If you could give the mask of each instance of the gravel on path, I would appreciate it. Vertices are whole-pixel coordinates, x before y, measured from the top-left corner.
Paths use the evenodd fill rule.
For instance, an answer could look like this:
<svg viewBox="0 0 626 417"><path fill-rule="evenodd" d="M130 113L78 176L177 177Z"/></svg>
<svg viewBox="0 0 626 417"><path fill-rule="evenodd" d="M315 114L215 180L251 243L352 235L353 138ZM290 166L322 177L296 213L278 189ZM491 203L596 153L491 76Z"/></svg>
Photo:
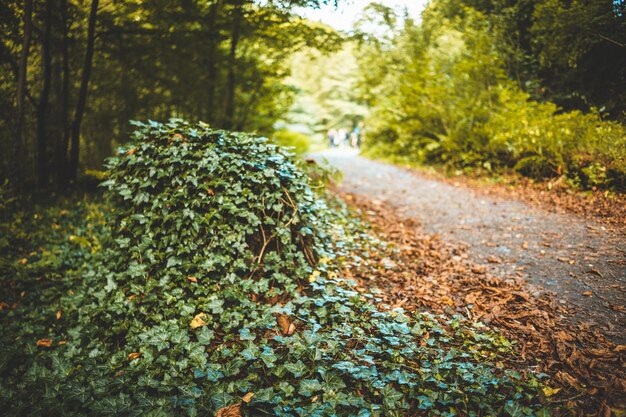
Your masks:
<svg viewBox="0 0 626 417"><path fill-rule="evenodd" d="M343 179L339 185L339 190L364 196L373 201L379 200L392 206L401 218L416 218L428 233L438 234L451 243L467 245L471 257L474 262L486 265L490 273L501 278L523 277L529 285L531 293L549 291L572 312L566 319L579 326L599 331L616 343L626 343L626 230L608 230L601 224L572 215L550 213L518 201L480 195L470 189L423 177L417 172L364 158L349 150L331 150L312 155L317 159L327 159L329 163L343 172Z"/></svg>

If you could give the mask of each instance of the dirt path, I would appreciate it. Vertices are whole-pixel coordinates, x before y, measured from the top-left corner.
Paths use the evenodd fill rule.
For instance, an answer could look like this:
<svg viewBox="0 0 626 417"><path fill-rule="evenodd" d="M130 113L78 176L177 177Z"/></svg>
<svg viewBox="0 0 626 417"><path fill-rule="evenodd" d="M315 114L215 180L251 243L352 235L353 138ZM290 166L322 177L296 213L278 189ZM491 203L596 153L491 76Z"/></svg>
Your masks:
<svg viewBox="0 0 626 417"><path fill-rule="evenodd" d="M422 177L415 172L360 157L350 151L329 151L315 155L324 158L344 172L344 178L338 187L343 191L363 196L373 201L382 201L395 209L400 218L418 219L425 231L441 235L444 240L466 245L473 261L487 266L489 272L501 278L514 277L525 277L533 293L552 292L570 312L568 320L583 328L598 330L616 343L626 343L626 234L624 230L609 230L597 223L574 216L548 213L521 202L480 195L469 189Z"/></svg>

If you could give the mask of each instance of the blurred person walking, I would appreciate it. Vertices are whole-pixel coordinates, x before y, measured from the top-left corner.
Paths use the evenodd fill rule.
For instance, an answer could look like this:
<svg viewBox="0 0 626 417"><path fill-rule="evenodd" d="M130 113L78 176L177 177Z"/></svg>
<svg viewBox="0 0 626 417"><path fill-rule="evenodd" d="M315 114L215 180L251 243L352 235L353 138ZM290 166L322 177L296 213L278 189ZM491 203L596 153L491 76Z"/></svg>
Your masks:
<svg viewBox="0 0 626 417"><path fill-rule="evenodd" d="M337 132L336 129L332 128L328 130L327 134L327 138L329 145L330 148L332 149L336 147Z"/></svg>

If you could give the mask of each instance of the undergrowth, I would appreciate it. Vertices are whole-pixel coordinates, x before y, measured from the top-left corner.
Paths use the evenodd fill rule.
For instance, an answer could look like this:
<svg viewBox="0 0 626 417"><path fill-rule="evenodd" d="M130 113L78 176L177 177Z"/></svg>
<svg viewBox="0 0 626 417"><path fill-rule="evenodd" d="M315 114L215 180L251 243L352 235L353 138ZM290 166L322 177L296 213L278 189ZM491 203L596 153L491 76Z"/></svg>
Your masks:
<svg viewBox="0 0 626 417"><path fill-rule="evenodd" d="M341 203L327 204L320 186L325 175L315 166L312 177L304 173L310 169L281 148L260 137L214 130L174 119L168 123L138 123L132 141L108 162L107 201L76 200L5 213L3 223L2 293L0 371L0 407L10 415L209 415L227 410L238 416L404 416L409 415L512 416L551 415L542 393L541 376L506 369L499 359L512 353L509 341L460 319L376 309L376 296L355 291L351 282L340 278L341 268L360 260L352 255L357 245L376 245Z"/></svg>
<svg viewBox="0 0 626 417"><path fill-rule="evenodd" d="M503 50L509 47L493 41L498 29L490 25L487 17L472 8L461 6L463 18L440 19L438 6L435 2L425 15L422 25L407 25L395 36L393 48L382 52L377 49L364 53L385 75L378 80L375 90L368 82L367 95L373 90L371 115L368 119L364 151L371 156L382 157L391 156L409 163L443 165L453 170L480 171L493 175L510 171L534 179L552 179L563 177L572 187L586 189L599 188L626 192L626 128L619 122L607 119L600 109L591 109L587 112L567 111L548 101L533 99L518 83L507 76Z"/></svg>

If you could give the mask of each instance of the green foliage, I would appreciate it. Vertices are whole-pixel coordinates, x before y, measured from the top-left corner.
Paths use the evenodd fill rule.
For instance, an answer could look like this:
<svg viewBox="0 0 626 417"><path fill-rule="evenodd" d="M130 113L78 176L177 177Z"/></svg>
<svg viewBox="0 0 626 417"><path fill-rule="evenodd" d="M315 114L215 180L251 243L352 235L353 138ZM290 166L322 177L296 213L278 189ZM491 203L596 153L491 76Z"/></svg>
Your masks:
<svg viewBox="0 0 626 417"><path fill-rule="evenodd" d="M329 53L311 48L301 51L293 56L291 67L291 75L287 81L295 87L295 100L288 114L284 115L282 122L288 127L295 126L311 134L318 143L326 145L327 141L326 134L330 128L342 128L353 129L367 114L367 108L359 96L356 84L358 77L358 63L355 56L356 42L345 42L340 50L335 50Z"/></svg>
<svg viewBox="0 0 626 417"><path fill-rule="evenodd" d="M540 385L535 376L515 373L495 363L510 350L510 342L459 318L445 319L424 313L382 312L373 307L378 302L372 295L355 292L351 283L337 277L339 267L357 245L376 245L338 201L331 208L309 187L310 181L288 152L260 137L209 129L206 125L172 120L168 123L138 123L132 141L108 162L109 174L104 184L112 208L106 211L108 228L70 240L82 250L68 268L73 269L87 258L90 262L78 271L62 276L58 291L70 284L71 292L42 302L33 312L33 304L2 312L3 335L0 386L0 406L11 415L210 415L223 406L241 403L240 397L253 392L252 401L241 408L245 416L403 416L409 412L430 415L535 415L542 411ZM88 216L75 224L88 229L94 221ZM35 346L36 339L51 339L51 347ZM277 316L295 327L291 332L281 327ZM63 310L62 320L52 320L57 309ZM47 265L50 270L65 271L57 266Z"/></svg>
<svg viewBox="0 0 626 417"><path fill-rule="evenodd" d="M277 1L261 3L249 0L206 1L202 0L129 0L112 7L98 8L94 58L87 98L87 109L81 128L80 161L82 166L99 170L103 161L129 135L127 120L139 117L162 119L185 117L204 120L213 127L270 134L277 119L290 109L295 92L285 81L290 71L290 56L306 47L331 50L341 43L341 36L331 28L300 18L295 12L296 7L314 7L320 3L316 0ZM68 0L50 5L49 15L45 3L36 2L33 11L34 32L28 62L26 88L28 95L24 123L26 149L20 157L26 182L36 175L33 154L46 154L52 165L42 169L46 182L56 183L58 174L67 171L68 144L66 136L70 129L82 78L90 1ZM24 1L6 0L0 6L0 107L0 178L14 178L19 174L12 171L17 113L15 96L23 32ZM43 43L48 43L53 70L48 100L41 99L43 87ZM36 136L43 142L43 149L35 152ZM45 34L46 23L51 26L49 35ZM232 99L232 107L225 104Z"/></svg>
<svg viewBox="0 0 626 417"><path fill-rule="evenodd" d="M467 15L467 8L478 10L493 27L494 42L502 44L501 53L508 76L536 100L549 100L566 109L587 111L593 107L601 108L613 119L624 121L624 112L626 108L626 55L623 50L626 39L626 4L622 1L590 0L527 0L523 1L491 0L438 0L433 3L446 18L463 17Z"/></svg>
<svg viewBox="0 0 626 417"><path fill-rule="evenodd" d="M277 144L283 147L291 147L296 154L304 154L309 150L310 146L310 141L309 137L305 134L298 132L282 129L273 133L272 137L272 141Z"/></svg>
<svg viewBox="0 0 626 417"><path fill-rule="evenodd" d="M603 120L596 111L585 114L578 111L558 113L556 106L550 103L538 103L529 100L526 94L511 89L503 90L499 94L500 110L494 113L485 126L485 130L491 139L485 153L491 162L495 161L506 167L512 167L522 174L536 178L546 178L565 174L585 188L596 186L626 189L626 129L620 123Z"/></svg>
<svg viewBox="0 0 626 417"><path fill-rule="evenodd" d="M554 103L534 101L507 77L504 43L494 42L494 30L498 37L497 29L484 15L467 7L449 19L445 2L434 2L424 14L421 26L406 25L396 38L394 47L389 49L379 64L390 70L377 89L378 97L372 99L372 116L367 123L369 128L365 144L366 152L379 156L390 156L413 162L443 164L454 169L492 171L513 170L534 178L547 178L564 175L584 187L599 186L623 189L626 185L626 128L617 122L605 121L595 109L585 114L579 111L563 112ZM370 51L365 48L363 60L371 63ZM368 68L364 77L372 71Z"/></svg>
<svg viewBox="0 0 626 417"><path fill-rule="evenodd" d="M16 201L10 209L0 214L0 329L0 383L1 387L0 402L6 414L48 415L44 407L36 404L43 399L45 390L50 390L48 403L52 403L59 387L46 385L54 372L66 372L60 362L35 344L35 340L51 338L56 346L66 340L68 328L76 325L72 314L83 279L81 273L84 264L91 261L100 248L100 240L106 229L104 214L108 209L99 198L83 197L61 198L45 205L28 201ZM38 411L29 412L33 405ZM53 408L58 410L58 404Z"/></svg>

